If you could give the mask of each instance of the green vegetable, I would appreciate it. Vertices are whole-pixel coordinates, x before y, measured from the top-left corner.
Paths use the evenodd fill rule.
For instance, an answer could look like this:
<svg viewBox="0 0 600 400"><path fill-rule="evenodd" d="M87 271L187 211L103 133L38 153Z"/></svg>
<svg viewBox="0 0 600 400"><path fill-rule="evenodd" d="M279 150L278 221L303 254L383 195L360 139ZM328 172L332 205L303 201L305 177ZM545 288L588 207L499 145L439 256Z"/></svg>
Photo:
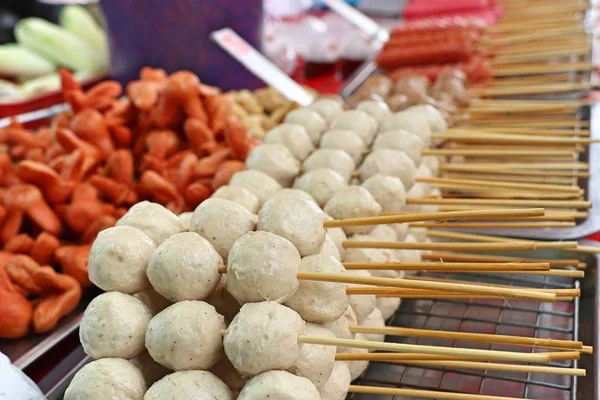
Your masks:
<svg viewBox="0 0 600 400"><path fill-rule="evenodd" d="M56 90L60 90L60 75L57 73L53 73L48 75L27 81L21 85L19 91L23 97L29 97L44 92ZM84 72L78 72L74 74L75 79L80 82L92 76L91 74Z"/></svg>
<svg viewBox="0 0 600 400"><path fill-rule="evenodd" d="M101 54L108 55L108 49L106 33L96 22L93 17L86 8L78 5L69 5L62 8L59 18L60 25L84 41L95 50Z"/></svg>
<svg viewBox="0 0 600 400"><path fill-rule="evenodd" d="M0 75L18 77L21 79L33 78L51 73L56 69L55 65L37 54L27 49L15 44L6 44L0 46Z"/></svg>
<svg viewBox="0 0 600 400"><path fill-rule="evenodd" d="M15 29L15 37L20 45L45 57L57 64L61 65L73 70L100 72L106 71L108 66L108 60L107 55L97 51L71 32L59 26L38 18L27 18L20 20Z"/></svg>

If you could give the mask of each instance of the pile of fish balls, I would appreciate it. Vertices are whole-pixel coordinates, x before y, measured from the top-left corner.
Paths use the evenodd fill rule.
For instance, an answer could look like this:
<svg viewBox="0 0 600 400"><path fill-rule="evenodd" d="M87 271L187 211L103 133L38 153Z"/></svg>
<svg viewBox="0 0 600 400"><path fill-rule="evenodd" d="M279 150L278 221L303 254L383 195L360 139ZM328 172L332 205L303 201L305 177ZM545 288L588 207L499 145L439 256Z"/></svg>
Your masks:
<svg viewBox="0 0 600 400"><path fill-rule="evenodd" d="M86 353L94 360L79 371L65 393L65 400L111 397L114 392L132 399L193 399L205 396L216 399L262 399L266 398L323 399L345 399L349 384L366 370L368 361L335 362L335 352L367 352L362 349L298 343L298 335L383 341L382 335L365 336L351 332L351 326L382 326L398 309L401 299L363 295L346 295L347 284L297 279L298 272L372 275L367 270L345 270L342 261L400 261L420 259L420 252L377 249L345 249L342 243L347 240L414 240L406 224L325 229L323 223L330 218L364 217L403 210L419 169L436 176L437 160L419 157L413 147L402 150L400 142L429 145L430 132L439 129L428 126L418 133L403 118L389 112L384 103L369 101L348 112L334 99L320 99L310 106L290 112L282 125L273 129L248 157L247 170L236 173L229 184L218 189L192 213L178 216L158 204L145 201L135 205L113 227L101 232L92 246L88 264L90 280L106 292L91 301L82 319L79 337ZM386 166L369 156L378 151L391 163ZM433 120L435 113L428 109L419 113ZM402 277L396 271L386 271L389 276ZM360 186L349 183L358 177Z"/></svg>

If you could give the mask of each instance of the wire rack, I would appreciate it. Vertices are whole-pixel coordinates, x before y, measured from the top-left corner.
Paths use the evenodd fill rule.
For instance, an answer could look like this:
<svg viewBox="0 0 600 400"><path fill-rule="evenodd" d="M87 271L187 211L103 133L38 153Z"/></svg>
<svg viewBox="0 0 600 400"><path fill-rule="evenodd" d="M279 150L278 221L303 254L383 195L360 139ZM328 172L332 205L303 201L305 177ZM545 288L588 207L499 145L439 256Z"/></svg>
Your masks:
<svg viewBox="0 0 600 400"><path fill-rule="evenodd" d="M579 340L579 313L580 301L577 297L574 302L541 303L526 300L510 299L423 300L405 300L388 325L421 329L444 330L448 331L511 335L568 340ZM577 377L524 373L443 368L424 368L377 362L371 362L367 372L355 383L364 385L394 387L463 393L550 400L577 400ZM506 285L553 289L579 288L579 282L566 278L534 276L502 276L484 275L472 276L445 274L427 274L430 276ZM444 339L395 337L387 336L387 341L427 345L528 352L534 349L496 344L477 343ZM350 394L349 399L359 400L384 399L403 400L407 397L357 394ZM578 361L559 361L550 365L577 368Z"/></svg>

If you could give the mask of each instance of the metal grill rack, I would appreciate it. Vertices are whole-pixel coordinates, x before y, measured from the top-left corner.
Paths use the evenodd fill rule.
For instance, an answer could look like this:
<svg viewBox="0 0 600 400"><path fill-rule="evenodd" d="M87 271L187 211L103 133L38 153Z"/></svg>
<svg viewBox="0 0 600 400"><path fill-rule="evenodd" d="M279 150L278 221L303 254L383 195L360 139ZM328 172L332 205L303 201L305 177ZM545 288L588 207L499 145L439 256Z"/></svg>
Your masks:
<svg viewBox="0 0 600 400"><path fill-rule="evenodd" d="M569 340L582 340L579 328L586 328L586 341L593 341L594 294L582 289L582 298L572 302L540 303L533 301L514 299L503 299L427 300L423 299L405 300L400 308L387 325L424 329L523 336ZM501 371L491 371L409 366L372 361L366 373L355 383L363 385L395 387L428 390L441 390L450 392L550 400L587 400L596 399L597 387L592 398L593 377L595 373L590 356L584 356L581 361L559 361L550 365L569 368L588 367L588 377L582 380L575 377ZM580 282L566 278L516 275L484 275L428 274L427 276L444 277L484 283L552 289L580 288ZM388 336L385 340L413 344L528 352L536 350L523 347L428 338L412 338ZM351 394L348 399L361 400L385 399L403 400L407 397ZM593 314L582 316L581 311L581 302L586 302L585 312ZM587 272L593 274L591 265ZM587 322L581 326L583 318Z"/></svg>

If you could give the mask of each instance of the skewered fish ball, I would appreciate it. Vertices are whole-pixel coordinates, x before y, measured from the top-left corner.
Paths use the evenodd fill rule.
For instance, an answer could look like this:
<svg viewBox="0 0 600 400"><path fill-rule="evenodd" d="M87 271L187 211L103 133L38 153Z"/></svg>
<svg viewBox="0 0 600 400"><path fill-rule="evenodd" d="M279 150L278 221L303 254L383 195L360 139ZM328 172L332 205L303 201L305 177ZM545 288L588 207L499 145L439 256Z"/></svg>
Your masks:
<svg viewBox="0 0 600 400"><path fill-rule="evenodd" d="M303 344L300 353L299 357L294 364L288 371L298 376L309 379L317 389L327 381L331 374L335 363L336 347L332 346L315 344ZM311 323L306 323L305 330L305 335L316 337L331 338L335 338L333 332L323 326Z"/></svg>
<svg viewBox="0 0 600 400"><path fill-rule="evenodd" d="M231 321L239 311L241 307L239 303L227 290L227 274L222 274L219 283L215 289L204 301L214 307L218 313L224 316L229 321Z"/></svg>
<svg viewBox="0 0 600 400"><path fill-rule="evenodd" d="M348 186L347 182L343 176L335 170L328 168L320 168L306 172L298 178L296 180L293 187L297 189L302 190L310 194L320 207L324 207L334 193Z"/></svg>
<svg viewBox="0 0 600 400"><path fill-rule="evenodd" d="M355 334L350 331L350 327L358 324L357 320L356 315L352 307L349 304L344 312L339 318L334 321L328 322L323 324L324 327L330 330L334 333L337 338L344 339L354 339ZM337 352L345 352L345 347L337 347Z"/></svg>
<svg viewBox="0 0 600 400"><path fill-rule="evenodd" d="M407 193L407 199L420 199L427 195L427 186L421 183L416 183ZM408 212L425 212L423 205L415 204L405 205L404 211Z"/></svg>
<svg viewBox="0 0 600 400"><path fill-rule="evenodd" d="M290 368L300 355L301 347L297 339L305 330L305 324L298 313L276 302L268 301L257 303L249 303L244 305L228 327L223 342L226 355L238 372L244 376L253 376L266 371Z"/></svg>
<svg viewBox="0 0 600 400"><path fill-rule="evenodd" d="M401 151L408 155L414 163L417 166L421 164L422 158L421 154L424 148L424 142L416 135L407 131L399 129L380 133L375 140L373 147L374 150L385 149L392 149Z"/></svg>
<svg viewBox="0 0 600 400"><path fill-rule="evenodd" d="M406 111L401 111L391 115L384 120L379 127L379 133L383 132L402 129L412 133L418 136L426 147L430 147L432 140L430 127L428 123L425 119L415 119L410 113L406 113Z"/></svg>
<svg viewBox="0 0 600 400"><path fill-rule="evenodd" d="M396 250L396 257L402 262L421 262L421 250L414 250L404 249L402 250ZM412 243L419 243L411 234L407 234L403 242Z"/></svg>
<svg viewBox="0 0 600 400"><path fill-rule="evenodd" d="M81 343L86 354L95 359L110 357L133 358L144 351L144 341L146 330L152 317L150 311L139 299L127 294L116 292L108 292L100 295L92 300L84 312L80 325L79 335Z"/></svg>
<svg viewBox="0 0 600 400"><path fill-rule="evenodd" d="M377 307L380 311L384 319L386 320L394 315L396 311L400 306L401 302L401 298L397 297L377 297Z"/></svg>
<svg viewBox="0 0 600 400"><path fill-rule="evenodd" d="M343 113L344 111L342 104L338 101L331 99L324 98L316 101L311 104L307 108L316 112L328 123L330 123L337 117Z"/></svg>
<svg viewBox="0 0 600 400"><path fill-rule="evenodd" d="M66 390L64 396L64 400L112 399L119 400L142 400L146 391L146 385L142 373L138 368L128 361L120 358L106 358L93 361L83 366L75 375Z"/></svg>
<svg viewBox="0 0 600 400"><path fill-rule="evenodd" d="M226 261L230 250L235 241L249 232L255 229L258 218L242 206L229 200L217 199L213 199L204 200L195 210L190 227L190 231L194 232L206 239L212 244L222 259Z"/></svg>
<svg viewBox="0 0 600 400"><path fill-rule="evenodd" d="M229 183L230 186L235 186L245 188L259 198L259 207L266 201L282 189L282 187L275 179L263 172L255 170L246 170L235 173L232 177Z"/></svg>
<svg viewBox="0 0 600 400"><path fill-rule="evenodd" d="M430 128L431 132L438 133L443 133L447 131L448 127L446 120L444 116L438 109L431 105L427 104L420 104L411 107L404 111L407 114L419 119L424 119L428 124Z"/></svg>
<svg viewBox="0 0 600 400"><path fill-rule="evenodd" d="M154 361L147 351L141 352L141 354L134 358L129 360L132 364L136 366L142 373L145 382L148 387L157 381L161 379L172 372L168 369Z"/></svg>
<svg viewBox="0 0 600 400"><path fill-rule="evenodd" d="M351 380L352 381L358 378L365 372L368 367L369 361L363 360L359 361L345 361L348 367L350 372ZM369 352L367 349L357 348L349 348L347 352L357 354L366 354ZM362 334L357 333L354 340L359 340L364 341L368 339Z"/></svg>
<svg viewBox="0 0 600 400"><path fill-rule="evenodd" d="M263 142L266 144L277 144L285 146L296 159L302 161L315 150L315 148L306 130L303 126L295 124L284 123L270 130L266 135Z"/></svg>
<svg viewBox="0 0 600 400"><path fill-rule="evenodd" d="M374 175L378 174L397 177L401 180L406 190L410 190L415 183L416 175L416 168L414 163L403 151L388 149L379 149L371 152L365 159L359 169L361 179L363 182Z"/></svg>
<svg viewBox="0 0 600 400"><path fill-rule="evenodd" d="M386 249L356 248L348 248L346 251L346 255L345 262L371 262L382 263L395 261L394 251ZM363 274L365 276L371 276L391 278L396 278L398 273L394 270L374 270L370 270L369 275ZM352 241L377 241L381 239L372 235L359 235L361 234L352 236L349 240ZM361 295L360 297L366 297Z"/></svg>
<svg viewBox="0 0 600 400"><path fill-rule="evenodd" d="M376 240L390 242L397 241L397 235L395 230L387 224L383 225L378 225L370 232L369 236Z"/></svg>
<svg viewBox="0 0 600 400"><path fill-rule="evenodd" d="M153 316L157 314L169 306L173 304L172 302L161 295L150 285L146 289L133 295L137 298L148 308L150 312Z"/></svg>
<svg viewBox="0 0 600 400"><path fill-rule="evenodd" d="M223 355L222 331L226 328L224 317L216 312L214 307L202 301L182 301L172 305L153 317L148 326L146 333L145 345L149 353L155 361L168 368L176 371L200 369L207 370L216 364Z"/></svg>
<svg viewBox="0 0 600 400"><path fill-rule="evenodd" d="M407 223L396 223L394 224L388 224L388 226L392 228L396 233L396 241L404 241L408 233L409 229L409 224Z"/></svg>
<svg viewBox="0 0 600 400"><path fill-rule="evenodd" d="M187 229L179 218L169 210L159 204L146 201L142 201L132 206L123 217L117 221L116 226L130 226L139 229L152 239L158 245L168 238Z"/></svg>
<svg viewBox="0 0 600 400"><path fill-rule="evenodd" d="M434 177L439 175L439 161L438 157L434 156L424 156L422 160L422 164L426 166L431 172L432 176L434 176Z"/></svg>
<svg viewBox="0 0 600 400"><path fill-rule="evenodd" d="M325 238L322 249L319 253L319 255L323 255L332 257L339 261L341 261L341 256L339 250L329 234L327 233L326 232Z"/></svg>
<svg viewBox="0 0 600 400"><path fill-rule="evenodd" d="M284 121L286 123L302 125L311 139L314 146L317 146L320 140L321 134L327 130L327 123L321 115L315 111L307 108L298 108L300 109L293 110L288 113Z"/></svg>
<svg viewBox="0 0 600 400"><path fill-rule="evenodd" d="M276 200L285 198L290 199L298 199L311 202L316 204L316 202L310 194L302 190L298 189L289 188L285 188L273 196L270 200Z"/></svg>
<svg viewBox="0 0 600 400"><path fill-rule="evenodd" d="M359 134L365 146L370 146L377 132L378 124L375 118L372 117L364 111L356 110L345 111L345 112L334 119L331 124L330 129L335 130L352 130Z"/></svg>
<svg viewBox="0 0 600 400"><path fill-rule="evenodd" d="M318 149L309 156L303 163L303 171L305 172L312 171L317 169L326 168L332 169L344 177L345 181L348 182L351 178L355 170L356 165L351 156L345 151L338 149Z"/></svg>
<svg viewBox="0 0 600 400"><path fill-rule="evenodd" d="M90 281L100 288L106 291L117 291L125 293L134 293L142 291L149 286L146 271L148 262L156 247L156 243L142 231L134 227L128 226L116 226L104 230L100 232L91 247L88 259L88 272Z"/></svg>
<svg viewBox="0 0 600 400"><path fill-rule="evenodd" d="M307 201L296 198L281 198L267 201L262 207L259 214L257 229L261 231L271 232L288 240L296 247L301 256L306 256L319 253L323 245L325 237L325 229L323 225L326 216L320 208L312 201Z"/></svg>
<svg viewBox="0 0 600 400"><path fill-rule="evenodd" d="M183 224L185 228L186 232L189 228L189 227L193 213L194 212L186 212L179 214L178 217Z"/></svg>
<svg viewBox="0 0 600 400"><path fill-rule="evenodd" d="M297 274L301 261L300 255L294 245L288 240L272 233L259 231L260 232L251 232L237 240L232 247L229 255L227 267L227 288L229 292L240 304L270 300L281 302L288 300L297 291L299 284Z"/></svg>
<svg viewBox="0 0 600 400"><path fill-rule="evenodd" d="M366 217L378 216L381 211L381 207L372 195L365 188L358 186L349 186L335 193L325 206L324 211L333 218L338 219ZM374 228L371 226L359 226L357 227L344 227L344 230L347 235L358 233L369 233Z"/></svg>
<svg viewBox="0 0 600 400"><path fill-rule="evenodd" d="M147 270L148 277L152 285L157 292L173 302L187 300L203 300L215 289L219 282L220 278L218 267L223 264L223 260L208 240L193 232L185 232L177 234L166 240L157 248L150 260ZM235 205L246 211L241 206Z"/></svg>
<svg viewBox="0 0 600 400"><path fill-rule="evenodd" d="M144 396L144 400L164 400L168 399L187 400L209 399L214 400L232 400L233 398L231 391L226 384L209 371L179 371L166 376L162 379L152 385Z"/></svg>
<svg viewBox="0 0 600 400"><path fill-rule="evenodd" d="M339 252L341 261L345 259L346 250L343 246L343 242L346 241L347 237L343 229L339 227L337 228L327 228L326 230L328 235L332 241L336 246ZM334 218L328 217L327 220L330 220Z"/></svg>
<svg viewBox="0 0 600 400"><path fill-rule="evenodd" d="M320 149L329 148L342 150L349 154L355 163L355 164L359 164L367 150L367 149L361 137L355 132L351 130L332 130L325 132L321 138Z"/></svg>
<svg viewBox="0 0 600 400"><path fill-rule="evenodd" d="M318 390L321 396L321 400L345 400L348 394L348 390L351 383L351 378L350 371L347 364L342 361L336 361L333 368L331 375L325 384L318 388Z"/></svg>
<svg viewBox="0 0 600 400"><path fill-rule="evenodd" d="M211 198L230 200L244 207L252 214L256 214L260 208L259 199L253 192L240 186L225 185L220 187L212 194Z"/></svg>
<svg viewBox="0 0 600 400"><path fill-rule="evenodd" d="M381 311L376 307L360 324L360 326L367 327L381 328L385 327L385 321ZM363 333L367 340L377 342L383 342L385 339L385 334Z"/></svg>
<svg viewBox="0 0 600 400"><path fill-rule="evenodd" d="M296 376L286 371L268 371L254 377L248 381L238 396L238 400L263 400L267 399L280 400L321 400L318 390L308 379Z"/></svg>
<svg viewBox="0 0 600 400"><path fill-rule="evenodd" d="M406 190L403 183L399 178L392 176L377 174L370 177L362 183L362 187L368 190L375 199L381 206L383 212L400 212L406 206Z"/></svg>
<svg viewBox="0 0 600 400"><path fill-rule="evenodd" d="M261 144L253 149L246 160L246 167L250 170L256 170L261 171L271 176L283 187L290 187L300 170L300 163L285 146L278 144Z"/></svg>
<svg viewBox="0 0 600 400"><path fill-rule="evenodd" d="M305 320L310 322L319 323L331 322L336 320L342 316L347 309L349 302L349 298L346 292L347 285L343 283L304 280L300 282L299 287L295 294L284 304L296 311ZM331 257L322 255L314 255L303 258L299 268L299 272L323 273L344 273L345 269L340 262Z"/></svg>
<svg viewBox="0 0 600 400"><path fill-rule="evenodd" d="M358 103L356 110L362 111L366 113L372 117L380 124L383 120L391 115L391 112L388 105L384 101L370 100L365 100Z"/></svg>
<svg viewBox="0 0 600 400"><path fill-rule="evenodd" d="M350 305L354 311L356 316L357 322L360 324L376 307L376 295L350 295ZM365 277L371 277L373 276L369 271L365 270L347 270L346 273L350 275ZM366 286L364 285L350 285L353 286Z"/></svg>

